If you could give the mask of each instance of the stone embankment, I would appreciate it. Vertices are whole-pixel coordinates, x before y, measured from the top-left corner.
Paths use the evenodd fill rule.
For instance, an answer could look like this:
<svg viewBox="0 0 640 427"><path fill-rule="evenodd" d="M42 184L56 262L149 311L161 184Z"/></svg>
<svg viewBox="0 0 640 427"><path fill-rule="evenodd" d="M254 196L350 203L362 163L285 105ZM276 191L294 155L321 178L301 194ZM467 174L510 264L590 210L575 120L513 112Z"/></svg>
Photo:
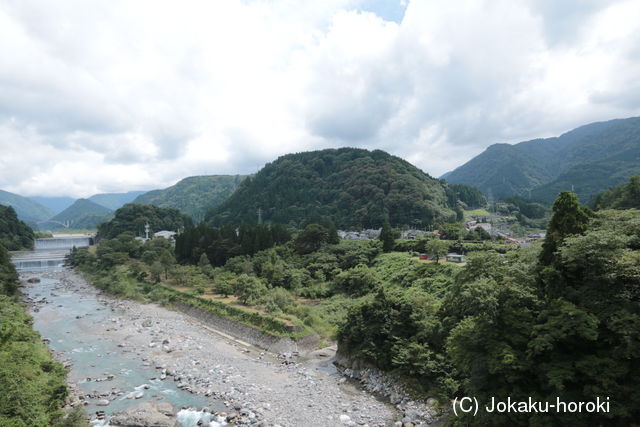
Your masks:
<svg viewBox="0 0 640 427"><path fill-rule="evenodd" d="M429 398L424 402L414 400L408 392L400 385L396 379L364 364L340 351L338 351L333 361L339 372L345 377L357 382L367 391L394 405L402 416L401 420L395 422L396 427L407 427L428 425L435 426L446 426L446 414L441 410L435 398Z"/></svg>

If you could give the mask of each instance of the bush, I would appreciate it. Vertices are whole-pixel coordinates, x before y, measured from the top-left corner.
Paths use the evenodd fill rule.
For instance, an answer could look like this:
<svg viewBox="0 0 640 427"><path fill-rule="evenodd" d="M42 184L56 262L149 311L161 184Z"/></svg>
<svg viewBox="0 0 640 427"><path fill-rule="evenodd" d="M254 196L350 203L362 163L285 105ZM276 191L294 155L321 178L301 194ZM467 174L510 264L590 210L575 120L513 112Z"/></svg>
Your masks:
<svg viewBox="0 0 640 427"><path fill-rule="evenodd" d="M338 292L342 292L352 296L361 296L367 294L377 287L380 282L380 280L374 270L364 265L360 265L356 267L341 273L334 279L334 289Z"/></svg>
<svg viewBox="0 0 640 427"><path fill-rule="evenodd" d="M264 306L266 311L270 313L281 312L285 313L289 312L292 307L295 306L296 302L292 295L286 290L282 288L274 288L269 290L264 300Z"/></svg>
<svg viewBox="0 0 640 427"><path fill-rule="evenodd" d="M267 288L263 282L254 276L250 276L246 274L242 274L238 277L235 289L235 294L240 302L246 305L256 305L267 292Z"/></svg>

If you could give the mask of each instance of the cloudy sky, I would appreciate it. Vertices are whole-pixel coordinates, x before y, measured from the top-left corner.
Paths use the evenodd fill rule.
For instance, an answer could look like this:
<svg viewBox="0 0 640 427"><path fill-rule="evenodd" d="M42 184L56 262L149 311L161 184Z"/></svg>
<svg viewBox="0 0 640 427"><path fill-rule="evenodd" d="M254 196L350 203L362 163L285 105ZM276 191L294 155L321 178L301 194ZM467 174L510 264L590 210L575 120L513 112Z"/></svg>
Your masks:
<svg viewBox="0 0 640 427"><path fill-rule="evenodd" d="M191 175L254 173L265 163L285 153L344 146L382 149L406 159L435 177L464 163L491 144L556 135L592 121L640 115L640 5L639 1L476 0L464 1L418 0L249 0L201 1L57 0L53 2L22 0L0 0L0 188L21 194L84 197L95 193L162 188Z"/></svg>

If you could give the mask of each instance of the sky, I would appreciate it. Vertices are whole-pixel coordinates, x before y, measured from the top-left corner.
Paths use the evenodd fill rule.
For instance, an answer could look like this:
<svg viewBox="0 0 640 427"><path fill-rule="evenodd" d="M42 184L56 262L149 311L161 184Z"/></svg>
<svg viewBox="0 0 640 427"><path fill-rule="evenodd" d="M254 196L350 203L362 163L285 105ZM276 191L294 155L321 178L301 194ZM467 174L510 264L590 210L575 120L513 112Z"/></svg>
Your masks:
<svg viewBox="0 0 640 427"><path fill-rule="evenodd" d="M253 173L282 154L347 146L384 150L407 160L435 177L465 163L490 145L553 136L590 122L640 115L640 1L566 0L326 0L313 2L286 0L137 0L58 0L51 2L24 0L0 0L0 189L26 195L85 197L97 193L164 188L189 175Z"/></svg>

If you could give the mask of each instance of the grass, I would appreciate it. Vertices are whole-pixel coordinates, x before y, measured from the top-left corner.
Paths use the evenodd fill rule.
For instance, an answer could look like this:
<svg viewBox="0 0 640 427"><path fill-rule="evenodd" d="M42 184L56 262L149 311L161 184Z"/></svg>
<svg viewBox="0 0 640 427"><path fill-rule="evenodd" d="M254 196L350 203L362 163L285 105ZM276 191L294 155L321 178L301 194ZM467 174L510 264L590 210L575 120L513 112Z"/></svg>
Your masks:
<svg viewBox="0 0 640 427"><path fill-rule="evenodd" d="M455 262L450 262L443 259L441 259L440 261L439 259L439 264L445 264L458 266L462 266L466 265L466 262L459 263ZM419 262L426 263L436 263L436 261L432 260L422 260L417 257L415 257L411 259L413 259Z"/></svg>
<svg viewBox="0 0 640 427"><path fill-rule="evenodd" d="M488 211L485 209L477 209L473 210L469 210L465 211L464 212L465 217L472 216L491 216L492 214Z"/></svg>
<svg viewBox="0 0 640 427"><path fill-rule="evenodd" d="M237 297L233 295L225 296L213 293L209 291L197 296L199 298L220 302L248 312L261 314L262 315L274 317L282 321L291 326L296 325L291 320L271 314L254 306L247 306L238 301ZM188 293L194 290L192 287L177 286L165 281L159 283L164 286L169 287L179 292Z"/></svg>

